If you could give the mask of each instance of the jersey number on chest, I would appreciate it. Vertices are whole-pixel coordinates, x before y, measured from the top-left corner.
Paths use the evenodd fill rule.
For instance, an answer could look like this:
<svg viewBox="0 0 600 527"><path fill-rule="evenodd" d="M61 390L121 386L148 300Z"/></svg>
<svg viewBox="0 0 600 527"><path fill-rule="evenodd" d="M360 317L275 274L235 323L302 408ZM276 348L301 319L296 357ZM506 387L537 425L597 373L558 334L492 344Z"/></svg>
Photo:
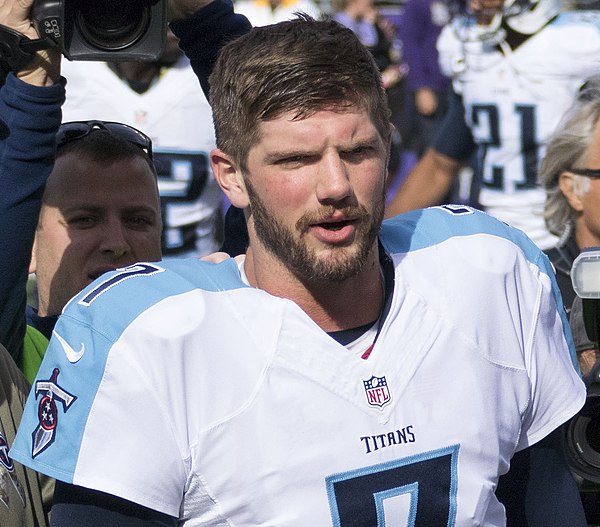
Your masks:
<svg viewBox="0 0 600 527"><path fill-rule="evenodd" d="M482 182L485 187L496 190L505 191L528 190L537 187L537 172L539 160L539 147L536 130L536 105L514 104L512 108L512 115L503 115L501 110L496 104L473 104L470 111L470 118L476 143L479 145L477 163L477 169L482 176ZM511 174L506 174L507 168L496 160L503 159L516 159L517 163L512 163L510 167ZM507 136L515 137L516 141L513 146L505 144L502 138ZM510 189L506 188L508 177L513 183L514 187ZM515 128L510 131L502 128Z"/></svg>
<svg viewBox="0 0 600 527"><path fill-rule="evenodd" d="M457 476L458 444L449 447L394 461L330 476L326 480L328 494L333 523L334 527L355 527L367 525L381 527L447 527L455 524L457 497Z"/></svg>

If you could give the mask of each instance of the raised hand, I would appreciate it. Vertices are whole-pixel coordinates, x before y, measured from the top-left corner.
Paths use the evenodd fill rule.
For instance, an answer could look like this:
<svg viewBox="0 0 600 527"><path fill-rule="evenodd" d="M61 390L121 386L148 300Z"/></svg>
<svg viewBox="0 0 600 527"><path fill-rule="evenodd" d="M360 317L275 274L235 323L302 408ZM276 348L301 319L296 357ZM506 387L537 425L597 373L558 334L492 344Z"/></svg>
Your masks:
<svg viewBox="0 0 600 527"><path fill-rule="evenodd" d="M55 48L37 52L34 58L27 67L16 73L22 80L31 84L40 86L55 84L60 78L60 64L61 58L60 51ZM8 27L18 32L31 39L38 39L39 35L31 18L30 11L34 0L0 0L0 24Z"/></svg>

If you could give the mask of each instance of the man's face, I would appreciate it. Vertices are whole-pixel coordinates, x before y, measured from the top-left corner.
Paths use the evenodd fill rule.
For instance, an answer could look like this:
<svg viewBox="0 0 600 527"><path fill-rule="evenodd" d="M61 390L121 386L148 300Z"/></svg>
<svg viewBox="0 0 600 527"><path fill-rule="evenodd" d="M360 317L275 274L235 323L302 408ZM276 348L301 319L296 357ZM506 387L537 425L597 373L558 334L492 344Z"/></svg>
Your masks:
<svg viewBox="0 0 600 527"><path fill-rule="evenodd" d="M479 24L486 25L490 23L496 13L498 13L503 9L504 0L469 0L469 9L475 16Z"/></svg>
<svg viewBox="0 0 600 527"><path fill-rule="evenodd" d="M156 261L160 260L161 216L159 200L154 175L149 167L141 157L116 161L110 164L90 160L87 156L72 152L59 157L47 183L36 236L32 266L36 273L40 315L58 315L68 300L104 272L140 261Z"/></svg>
<svg viewBox="0 0 600 527"><path fill-rule="evenodd" d="M366 111L355 109L351 111L320 111L307 118L294 121L291 113L260 124L260 142L249 150L245 180L250 206L249 230L254 232L259 244L290 269L293 274L305 283L319 284L331 281L340 282L359 273L376 250L376 239L384 212L384 186L388 148L388 140L380 136Z"/></svg>

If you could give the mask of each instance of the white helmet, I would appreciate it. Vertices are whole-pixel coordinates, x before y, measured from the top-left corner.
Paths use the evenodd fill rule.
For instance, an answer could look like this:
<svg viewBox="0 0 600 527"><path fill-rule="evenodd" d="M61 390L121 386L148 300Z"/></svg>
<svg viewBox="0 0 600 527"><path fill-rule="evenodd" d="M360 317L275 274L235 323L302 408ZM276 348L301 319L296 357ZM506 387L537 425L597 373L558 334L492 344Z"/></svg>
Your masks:
<svg viewBox="0 0 600 527"><path fill-rule="evenodd" d="M505 34L501 27L503 23L516 32L526 35L531 35L536 33L561 11L562 5L562 0L505 0L501 11L496 14L489 25L482 26L477 24L472 13L468 7L469 0L450 0L450 9L453 15L457 15L454 20L455 27L458 28L459 37L461 40L472 41L477 40L492 43L504 40Z"/></svg>
<svg viewBox="0 0 600 527"><path fill-rule="evenodd" d="M561 11L562 4L561 0L539 0L534 2L526 0L505 0L503 8L503 16L508 26L516 32L527 35L533 34L537 32Z"/></svg>

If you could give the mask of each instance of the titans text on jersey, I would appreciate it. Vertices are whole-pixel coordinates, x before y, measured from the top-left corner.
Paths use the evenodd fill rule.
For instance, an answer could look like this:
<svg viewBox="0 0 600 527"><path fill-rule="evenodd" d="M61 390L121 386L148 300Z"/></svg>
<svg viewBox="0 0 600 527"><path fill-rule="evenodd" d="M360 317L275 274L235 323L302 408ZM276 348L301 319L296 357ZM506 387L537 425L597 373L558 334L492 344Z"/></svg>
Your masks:
<svg viewBox="0 0 600 527"><path fill-rule="evenodd" d="M413 425L409 425L391 432L383 433L376 435L360 437L360 440L364 443L367 454L389 446L407 443L412 443L416 441Z"/></svg>

